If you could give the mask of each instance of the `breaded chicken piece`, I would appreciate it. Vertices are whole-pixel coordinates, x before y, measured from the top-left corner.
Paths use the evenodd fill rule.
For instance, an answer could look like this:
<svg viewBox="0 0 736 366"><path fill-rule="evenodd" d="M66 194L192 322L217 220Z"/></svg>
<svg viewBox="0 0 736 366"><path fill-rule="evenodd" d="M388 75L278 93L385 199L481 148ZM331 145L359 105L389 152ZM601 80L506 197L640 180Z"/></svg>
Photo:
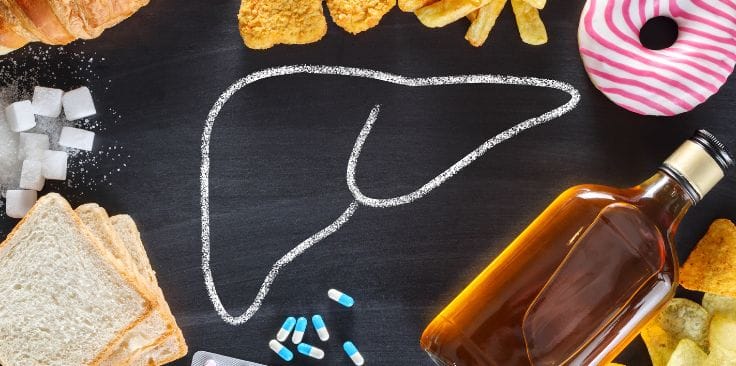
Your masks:
<svg viewBox="0 0 736 366"><path fill-rule="evenodd" d="M321 0L242 0L238 17L239 21L239 30L246 46L253 49L264 49L269 48L276 44L304 44L318 41L326 34L327 25Z"/></svg>
<svg viewBox="0 0 736 366"><path fill-rule="evenodd" d="M334 22L345 30L352 34L356 34L369 29L377 25L380 21L382 17L396 5L396 0L327 0L327 5Z"/></svg>

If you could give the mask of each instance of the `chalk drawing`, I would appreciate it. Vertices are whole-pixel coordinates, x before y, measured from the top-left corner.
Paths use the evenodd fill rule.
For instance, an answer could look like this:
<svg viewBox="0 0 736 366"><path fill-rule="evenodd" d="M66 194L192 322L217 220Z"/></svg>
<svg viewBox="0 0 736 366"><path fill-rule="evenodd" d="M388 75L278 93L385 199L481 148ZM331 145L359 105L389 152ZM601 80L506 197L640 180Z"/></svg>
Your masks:
<svg viewBox="0 0 736 366"><path fill-rule="evenodd" d="M280 270L308 249L334 233L349 221L360 205L371 207L392 207L409 203L423 197L500 143L507 140L528 129L545 123L566 114L576 107L580 99L580 93L571 85L560 81L530 77L523 77L492 75L464 75L415 78L402 76L374 70L336 66L295 65L272 68L252 73L238 80L227 88L220 96L211 109L206 120L202 137L201 148L202 157L200 174L201 216L202 267L205 283L210 299L216 311L225 322L232 325L245 324L260 308ZM273 264L252 303L242 315L232 316L224 307L217 292L210 266L210 228L209 203L210 147L211 134L216 119L222 108L237 91L260 80L295 74L329 75L371 79L411 87L435 87L447 85L470 84L492 84L539 87L558 90L566 93L571 97L566 103L548 112L521 122L489 139L444 171L411 193L391 198L374 198L366 196L360 191L355 179L358 160L363 147L380 112L380 105L376 105L371 111L356 140L348 161L346 175L347 186L355 199L335 221L297 245Z"/></svg>

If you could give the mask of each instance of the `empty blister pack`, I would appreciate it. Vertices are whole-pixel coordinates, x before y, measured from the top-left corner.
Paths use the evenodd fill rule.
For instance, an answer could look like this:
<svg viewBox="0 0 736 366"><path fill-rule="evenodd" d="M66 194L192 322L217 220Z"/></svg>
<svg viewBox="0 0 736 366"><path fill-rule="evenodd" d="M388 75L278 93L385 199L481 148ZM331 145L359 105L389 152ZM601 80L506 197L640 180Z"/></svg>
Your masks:
<svg viewBox="0 0 736 366"><path fill-rule="evenodd" d="M192 362L191 366L266 366L266 365L238 359L217 354L203 351L197 351L193 356Z"/></svg>

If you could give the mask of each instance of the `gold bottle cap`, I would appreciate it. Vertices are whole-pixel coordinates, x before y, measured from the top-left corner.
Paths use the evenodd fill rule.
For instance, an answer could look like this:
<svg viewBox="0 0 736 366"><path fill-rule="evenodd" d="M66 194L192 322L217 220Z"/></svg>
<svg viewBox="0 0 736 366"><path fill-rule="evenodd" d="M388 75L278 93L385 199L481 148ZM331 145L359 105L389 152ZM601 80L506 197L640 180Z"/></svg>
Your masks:
<svg viewBox="0 0 736 366"><path fill-rule="evenodd" d="M703 197L724 177L727 170L734 165L733 159L723 144L707 131L699 129L693 137L683 143L663 164L662 169L678 178L682 178L686 181L685 188L697 203Z"/></svg>

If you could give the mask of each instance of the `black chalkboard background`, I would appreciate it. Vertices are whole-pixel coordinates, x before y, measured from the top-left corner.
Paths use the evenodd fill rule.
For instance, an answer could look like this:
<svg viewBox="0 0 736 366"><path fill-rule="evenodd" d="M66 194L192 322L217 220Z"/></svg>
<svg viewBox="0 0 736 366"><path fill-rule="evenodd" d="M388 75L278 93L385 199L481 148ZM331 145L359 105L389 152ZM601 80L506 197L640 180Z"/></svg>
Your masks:
<svg viewBox="0 0 736 366"><path fill-rule="evenodd" d="M634 185L650 175L667 155L697 128L706 128L730 144L735 143L736 85L732 80L708 102L689 113L671 119L635 116L611 103L589 83L579 58L575 34L583 1L550 1L543 14L551 42L539 48L521 43L509 8L503 13L486 46L476 50L464 41L465 20L438 30L424 29L412 15L393 10L377 28L354 37L332 24L322 42L305 46L279 46L267 51L246 50L237 31L237 0L188 1L154 0L148 7L96 40L67 46L67 51L86 51L106 60L92 65L101 78L90 82L105 122L114 120L110 107L123 116L99 133L98 144L125 146L128 166L90 193L49 184L71 198L73 205L95 200L114 214L127 212L137 220L160 283L188 341L191 353L175 365L188 365L195 350L206 350L267 364L282 364L266 346L287 314L323 313L333 335L324 362L298 360L297 364L348 364L337 340L352 339L372 365L431 365L417 341L427 322L562 190L577 183L601 183L618 186ZM220 93L238 78L263 68L291 64L319 64L364 67L411 76L487 73L550 78L569 82L581 91L582 101L574 112L503 143L431 194L413 204L389 209L361 208L344 228L297 259L281 273L260 311L249 323L234 328L220 320L206 294L201 269L199 185L200 143L205 117ZM338 77L293 76L261 82L238 93L224 108L212 134L212 268L222 299L230 313L240 314L251 301L272 263L297 243L331 223L352 200L345 182L345 168L352 145L373 104L383 104L381 115L361 157L357 179L364 192L378 198L411 192L500 130L566 102L566 94L546 90L515 87L462 86L419 90ZM736 181L732 174L686 217L677 236L680 256L683 260L714 218L736 218ZM325 297L328 287L342 288L357 299L353 310L342 309ZM629 365L649 365L643 345L638 339L618 360ZM67 89L87 82L60 72L54 78L54 85ZM34 52L20 51L11 56L16 61L31 60ZM4 234L16 223L3 216L1 229ZM91 179L101 179L106 169L89 171ZM100 165L115 168L120 164L102 158ZM42 83L51 78L43 72L37 76Z"/></svg>

